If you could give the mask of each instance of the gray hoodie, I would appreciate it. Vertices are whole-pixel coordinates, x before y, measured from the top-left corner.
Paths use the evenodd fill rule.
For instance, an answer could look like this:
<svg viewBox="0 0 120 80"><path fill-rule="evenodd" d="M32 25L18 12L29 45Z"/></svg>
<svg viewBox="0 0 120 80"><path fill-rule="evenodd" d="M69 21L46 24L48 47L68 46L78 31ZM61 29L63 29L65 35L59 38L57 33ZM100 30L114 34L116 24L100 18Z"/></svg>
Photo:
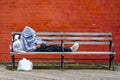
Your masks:
<svg viewBox="0 0 120 80"><path fill-rule="evenodd" d="M40 44L45 43L45 42L41 40L41 39L37 37L35 31L31 28L28 26L26 26L22 32L21 34L21 38L20 41L22 45L24 51L29 52L36 50L36 44Z"/></svg>

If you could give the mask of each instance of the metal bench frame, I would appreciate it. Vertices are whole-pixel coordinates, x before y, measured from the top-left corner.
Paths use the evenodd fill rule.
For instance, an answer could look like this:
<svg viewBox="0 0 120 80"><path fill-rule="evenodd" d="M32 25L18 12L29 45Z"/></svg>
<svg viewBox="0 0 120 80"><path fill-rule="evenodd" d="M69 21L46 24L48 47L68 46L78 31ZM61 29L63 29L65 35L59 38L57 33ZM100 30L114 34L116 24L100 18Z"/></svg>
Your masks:
<svg viewBox="0 0 120 80"><path fill-rule="evenodd" d="M12 51L10 53L12 57L12 69L14 69L15 65L15 54L60 54L61 56L61 69L64 70L64 54L104 54L109 55L109 68L113 70L114 70L114 57L116 53L115 54L114 48L114 44L112 38L112 33L108 32L110 33L105 33L89 32L36 32L37 37L38 36L42 39L46 41L46 43L51 44L61 44L62 48L62 52L31 52L27 53L29 52L25 53L16 53ZM109 52L107 51L108 52L101 51L97 52L99 51L89 51L91 52L85 51L69 52L64 52L64 50L63 49L65 44L72 44L76 41L81 45L87 45L85 44L89 45L87 44L92 45L109 45ZM12 32L12 43L14 42L13 35L16 34L21 34L21 32ZM53 41L56 40L56 42Z"/></svg>

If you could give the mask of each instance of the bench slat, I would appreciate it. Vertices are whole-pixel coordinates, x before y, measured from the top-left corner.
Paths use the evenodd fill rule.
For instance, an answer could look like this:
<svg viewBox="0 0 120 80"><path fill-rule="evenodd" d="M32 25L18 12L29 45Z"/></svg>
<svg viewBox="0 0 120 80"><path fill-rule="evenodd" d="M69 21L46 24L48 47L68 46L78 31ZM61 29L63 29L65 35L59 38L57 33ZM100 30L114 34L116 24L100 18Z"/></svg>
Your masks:
<svg viewBox="0 0 120 80"><path fill-rule="evenodd" d="M112 40L112 38L107 38L95 37L39 37L40 39L47 40Z"/></svg>
<svg viewBox="0 0 120 80"><path fill-rule="evenodd" d="M113 34L109 32L107 33L102 33L92 32L86 33L88 32L79 32L81 33L73 32L38 32L35 34L40 35L84 35L88 36L86 35L91 36L89 35L96 36L94 35L103 36L111 36Z"/></svg>
<svg viewBox="0 0 120 80"><path fill-rule="evenodd" d="M109 46L110 42L77 42L80 44L97 44L100 45L98 44L103 45L106 44L104 45L108 44ZM47 44L61 44L61 42L54 42L46 41ZM64 44L74 44L74 42L64 42Z"/></svg>
<svg viewBox="0 0 120 80"><path fill-rule="evenodd" d="M80 35L91 36L89 35L94 36L111 36L113 34L110 32L104 33L90 32L79 32L81 33L77 32L36 32L37 35ZM17 33L21 34L21 32L12 32L12 34Z"/></svg>
<svg viewBox="0 0 120 80"><path fill-rule="evenodd" d="M31 52L19 53L9 52L12 54L64 54L62 53L67 54L117 54L114 52L101 52L103 51L99 52L94 52L86 51L88 52L82 51L78 51L76 52Z"/></svg>

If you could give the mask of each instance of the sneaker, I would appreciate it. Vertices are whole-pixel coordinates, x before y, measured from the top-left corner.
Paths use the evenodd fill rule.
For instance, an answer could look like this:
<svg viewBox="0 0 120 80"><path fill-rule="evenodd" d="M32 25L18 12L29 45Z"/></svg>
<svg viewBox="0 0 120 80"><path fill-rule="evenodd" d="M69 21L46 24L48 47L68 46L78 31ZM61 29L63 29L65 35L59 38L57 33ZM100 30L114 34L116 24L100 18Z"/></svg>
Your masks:
<svg viewBox="0 0 120 80"><path fill-rule="evenodd" d="M79 43L77 42L75 42L72 47L69 48L74 52L78 50L77 49L79 48Z"/></svg>

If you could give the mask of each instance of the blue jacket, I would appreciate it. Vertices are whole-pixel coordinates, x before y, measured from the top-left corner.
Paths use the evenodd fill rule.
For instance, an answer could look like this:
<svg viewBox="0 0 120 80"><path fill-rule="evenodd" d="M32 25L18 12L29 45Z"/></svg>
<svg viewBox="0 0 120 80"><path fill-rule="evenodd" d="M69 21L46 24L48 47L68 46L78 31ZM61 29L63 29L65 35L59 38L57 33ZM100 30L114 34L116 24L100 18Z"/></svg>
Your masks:
<svg viewBox="0 0 120 80"><path fill-rule="evenodd" d="M20 40L23 50L23 51L30 52L36 50L36 44L40 44L45 43L45 42L41 40L41 39L37 37L35 31L31 28L28 26L26 26L22 32L21 35L21 39Z"/></svg>

